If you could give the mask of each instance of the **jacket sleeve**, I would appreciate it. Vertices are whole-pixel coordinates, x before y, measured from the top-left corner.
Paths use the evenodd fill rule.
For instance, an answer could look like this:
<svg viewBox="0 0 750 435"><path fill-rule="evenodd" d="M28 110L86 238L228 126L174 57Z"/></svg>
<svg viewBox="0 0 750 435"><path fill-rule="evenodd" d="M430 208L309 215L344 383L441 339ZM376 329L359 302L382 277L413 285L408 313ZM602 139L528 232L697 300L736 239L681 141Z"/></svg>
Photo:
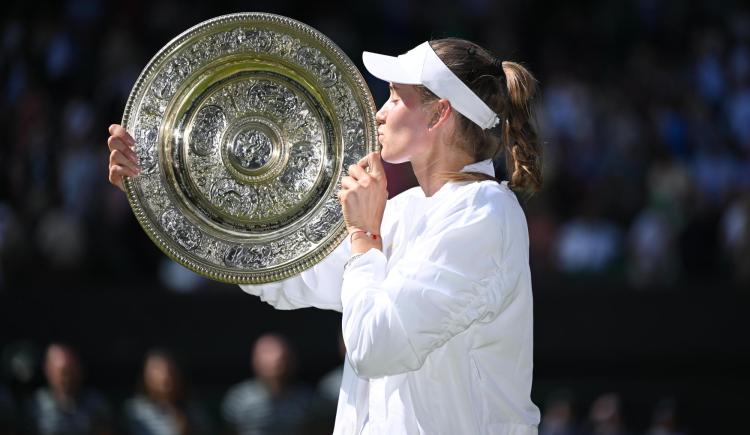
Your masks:
<svg viewBox="0 0 750 435"><path fill-rule="evenodd" d="M287 310L310 307L341 311L341 282L344 266L349 257L350 247L348 240L344 240L335 250L319 263L299 274L281 281L259 285L239 285L246 292L256 296L278 309Z"/></svg>
<svg viewBox="0 0 750 435"><path fill-rule="evenodd" d="M398 262L387 269L387 260L381 251L372 249L352 262L344 273L342 289L342 330L350 363L360 377L373 378L412 371L420 368L429 354L476 322L493 318L499 313L503 285L499 262L502 236L502 219L487 206L481 207L471 205L450 212L430 223L430 230L420 236Z"/></svg>

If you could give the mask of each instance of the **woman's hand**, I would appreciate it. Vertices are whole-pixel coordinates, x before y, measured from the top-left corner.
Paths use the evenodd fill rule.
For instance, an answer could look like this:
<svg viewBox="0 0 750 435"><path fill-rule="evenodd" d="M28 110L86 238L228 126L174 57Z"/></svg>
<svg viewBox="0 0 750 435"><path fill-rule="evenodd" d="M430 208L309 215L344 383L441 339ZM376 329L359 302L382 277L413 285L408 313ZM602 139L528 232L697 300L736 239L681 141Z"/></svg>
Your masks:
<svg viewBox="0 0 750 435"><path fill-rule="evenodd" d="M342 178L342 188L338 194L342 207L345 222L349 235L360 232L368 232L380 236L380 227L388 194L387 189L387 181L379 152L372 152L362 159L355 165L349 166L349 175ZM364 252L371 247L381 248L382 245L379 236L375 243L360 243L359 240L373 240L367 237L358 237L352 239L353 247L352 253ZM369 172L366 172L365 168L369 168Z"/></svg>
<svg viewBox="0 0 750 435"><path fill-rule="evenodd" d="M110 150L109 169L109 179L110 183L118 187L120 190L125 191L123 181L124 176L134 177L140 173L140 169L138 165L139 160L137 155L132 149L135 145L135 141L129 133L121 126L117 124L113 124L109 128L110 135L107 142Z"/></svg>

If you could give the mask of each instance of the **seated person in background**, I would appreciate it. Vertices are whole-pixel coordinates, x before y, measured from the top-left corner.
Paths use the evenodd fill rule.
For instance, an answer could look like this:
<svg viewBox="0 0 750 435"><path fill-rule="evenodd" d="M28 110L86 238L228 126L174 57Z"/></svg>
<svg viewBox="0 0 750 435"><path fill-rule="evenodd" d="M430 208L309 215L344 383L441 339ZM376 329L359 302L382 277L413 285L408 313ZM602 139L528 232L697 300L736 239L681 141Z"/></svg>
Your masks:
<svg viewBox="0 0 750 435"><path fill-rule="evenodd" d="M559 390L553 392L547 399L545 405L539 429L539 435L581 435L581 431L576 422L572 395L568 392L564 390Z"/></svg>
<svg viewBox="0 0 750 435"><path fill-rule="evenodd" d="M260 337L254 345L251 359L256 378L244 381L232 387L226 394L222 404L222 414L230 434L249 435L271 434L276 435L309 433L309 421L312 396L311 392L292 383L295 361L294 354L289 344L282 336L275 334L267 334Z"/></svg>
<svg viewBox="0 0 750 435"><path fill-rule="evenodd" d="M125 413L126 425L128 433L134 435L172 435L205 434L211 433L207 415L202 406L196 401L189 397L178 366L174 358L166 352L161 350L153 350L147 353L144 363L142 383L142 392L129 400L125 405Z"/></svg>
<svg viewBox="0 0 750 435"><path fill-rule="evenodd" d="M60 435L111 434L112 430L110 409L102 396L94 391L82 388L82 370L78 358L72 348L58 343L53 343L47 349L44 365L44 372L48 382L48 387L43 387L36 391L28 405L28 432L41 435Z"/></svg>
<svg viewBox="0 0 750 435"><path fill-rule="evenodd" d="M583 433L586 435L631 435L626 427L622 410L622 401L619 393L610 392L601 395L594 400L590 407L589 414L589 419Z"/></svg>

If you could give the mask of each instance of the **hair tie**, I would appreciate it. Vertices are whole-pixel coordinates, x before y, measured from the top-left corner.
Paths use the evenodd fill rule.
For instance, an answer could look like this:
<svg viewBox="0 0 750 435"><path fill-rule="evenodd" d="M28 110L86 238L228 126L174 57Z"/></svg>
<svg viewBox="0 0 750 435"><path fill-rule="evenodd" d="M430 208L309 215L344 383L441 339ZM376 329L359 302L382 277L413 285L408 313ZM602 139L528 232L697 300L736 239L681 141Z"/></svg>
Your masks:
<svg viewBox="0 0 750 435"><path fill-rule="evenodd" d="M499 72L498 76L503 82L507 83L507 79L505 71L502 64L503 64L503 60L502 59L498 57L494 57L492 64L493 68L500 71Z"/></svg>
<svg viewBox="0 0 750 435"><path fill-rule="evenodd" d="M476 50L475 47L471 46L467 48L467 52L469 56L474 56L476 54Z"/></svg>
<svg viewBox="0 0 750 435"><path fill-rule="evenodd" d="M492 64L494 68L496 68L502 71L504 76L504 71L502 63L503 63L502 59L501 59L498 57L494 57Z"/></svg>

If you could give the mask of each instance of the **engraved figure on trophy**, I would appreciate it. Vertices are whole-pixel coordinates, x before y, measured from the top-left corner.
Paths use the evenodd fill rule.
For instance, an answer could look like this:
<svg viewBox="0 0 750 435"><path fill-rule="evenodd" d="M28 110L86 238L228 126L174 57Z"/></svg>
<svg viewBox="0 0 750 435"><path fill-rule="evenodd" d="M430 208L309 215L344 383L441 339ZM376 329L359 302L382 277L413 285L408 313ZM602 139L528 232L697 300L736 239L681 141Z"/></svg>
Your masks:
<svg viewBox="0 0 750 435"><path fill-rule="evenodd" d="M189 251L194 250L199 247L201 239L201 234L199 230L188 222L180 213L173 209L168 209L161 217L161 222L165 230L182 246Z"/></svg>
<svg viewBox="0 0 750 435"><path fill-rule="evenodd" d="M213 152L220 139L222 133L227 123L226 118L221 107L214 105L208 105L201 108L196 116L190 138L190 148L193 153L199 156L205 157Z"/></svg>

